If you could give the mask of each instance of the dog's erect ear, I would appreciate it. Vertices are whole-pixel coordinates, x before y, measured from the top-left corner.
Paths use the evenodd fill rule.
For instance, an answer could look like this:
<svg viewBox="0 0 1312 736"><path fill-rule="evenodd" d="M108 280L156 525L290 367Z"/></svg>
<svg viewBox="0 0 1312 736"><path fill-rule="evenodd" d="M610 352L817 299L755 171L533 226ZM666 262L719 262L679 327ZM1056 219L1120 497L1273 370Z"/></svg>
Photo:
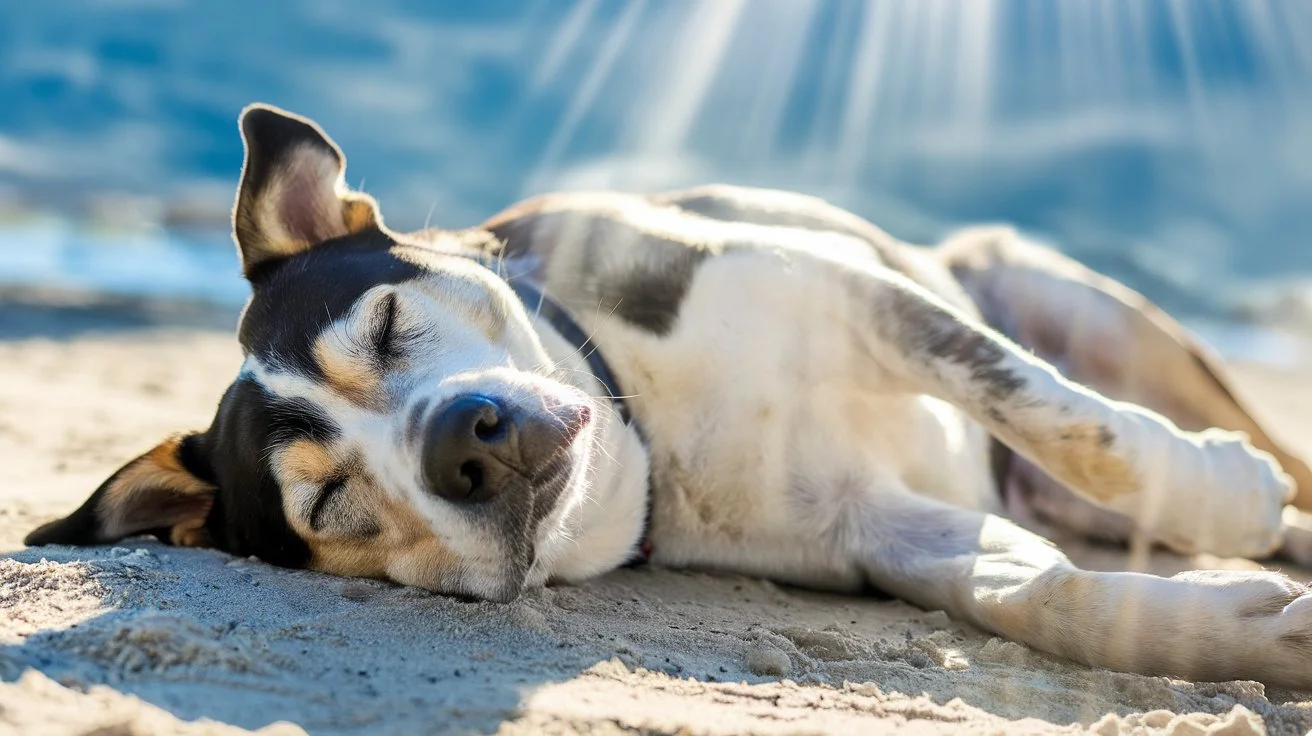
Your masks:
<svg viewBox="0 0 1312 736"><path fill-rule="evenodd" d="M243 109L239 122L245 149L245 158L233 216L234 235L240 252L243 270L249 278L258 265L299 253L319 243L381 224L375 202L369 196L349 190L344 183L345 158L339 148L314 122L268 105L256 104Z"/></svg>
<svg viewBox="0 0 1312 736"><path fill-rule="evenodd" d="M53 544L86 545L110 543L135 534L150 532L173 544L183 546L211 546L204 525L215 494L203 434L172 435L153 449L123 466L99 487L81 507L65 518L45 524L28 535L23 542L30 546Z"/></svg>

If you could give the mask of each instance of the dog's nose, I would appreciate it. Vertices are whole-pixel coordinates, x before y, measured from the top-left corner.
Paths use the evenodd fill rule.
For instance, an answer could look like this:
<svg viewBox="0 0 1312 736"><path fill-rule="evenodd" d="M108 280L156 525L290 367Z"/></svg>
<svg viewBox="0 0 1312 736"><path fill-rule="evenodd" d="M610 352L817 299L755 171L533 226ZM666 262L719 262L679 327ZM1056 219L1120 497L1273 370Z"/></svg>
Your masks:
<svg viewBox="0 0 1312 736"><path fill-rule="evenodd" d="M459 396L439 410L430 422L424 436L423 465L424 479L431 492L451 502L474 503L490 500L502 490L514 476L526 477L542 468L550 457L567 447L582 425L587 423L586 411L574 421L565 421L549 415L542 416L509 408L485 395Z"/></svg>

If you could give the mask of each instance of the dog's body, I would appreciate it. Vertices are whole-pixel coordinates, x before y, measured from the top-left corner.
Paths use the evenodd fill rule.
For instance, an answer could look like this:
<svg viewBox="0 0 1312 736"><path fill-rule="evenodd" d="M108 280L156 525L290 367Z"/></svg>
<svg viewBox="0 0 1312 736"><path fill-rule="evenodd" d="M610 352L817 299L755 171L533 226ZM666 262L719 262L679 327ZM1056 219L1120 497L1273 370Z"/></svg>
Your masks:
<svg viewBox="0 0 1312 736"><path fill-rule="evenodd" d="M1170 320L1129 292L1003 230L974 231L934 250L904 245L851 214L803 196L722 186L651 197L603 193L552 195L516 206L470 232L399 235L383 229L371 202L341 190L342 158L316 127L267 108L254 108L243 119L248 157L236 211L236 235L254 292L240 330L247 361L208 431L170 440L121 469L75 514L35 532L29 542L103 542L141 531L340 574L383 577L442 591L503 600L550 580L579 581L615 568L645 550L659 564L735 571L817 588L856 592L873 586L1047 651L1114 669L1312 687L1312 593L1277 573L1195 573L1169 578L1078 570L1050 543L1002 518L1004 492L1115 537L1136 529L1179 551L1255 557L1280 547L1285 502L1312 489L1307 467L1280 449L1232 396L1214 365ZM514 296L517 284L562 306L568 323ZM1111 400L1072 379L1161 411ZM1128 351L1153 361L1142 372Z"/></svg>

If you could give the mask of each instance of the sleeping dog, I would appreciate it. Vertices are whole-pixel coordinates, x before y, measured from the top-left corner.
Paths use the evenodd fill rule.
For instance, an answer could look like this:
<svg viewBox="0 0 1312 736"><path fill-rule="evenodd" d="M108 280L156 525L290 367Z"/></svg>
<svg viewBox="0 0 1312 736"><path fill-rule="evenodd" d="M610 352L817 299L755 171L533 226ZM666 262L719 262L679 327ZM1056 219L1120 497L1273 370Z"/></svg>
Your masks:
<svg viewBox="0 0 1312 736"><path fill-rule="evenodd" d="M1190 572L1170 578L1077 569L1052 543L1003 517L1006 508L1032 510L1096 536L1148 539L1182 553L1261 558L1279 550L1297 508L1312 508L1312 473L1271 439L1231 392L1217 363L1173 321L1137 294L1007 230L970 230L931 250L898 242L861 218L812 198L789 193L718 186L653 196L606 193L554 194L518 204L471 231L389 231L371 197L345 188L343 153L312 121L258 104L241 114L245 159L234 211L234 235L252 292L238 329L245 360L206 431L174 435L117 471L76 511L31 533L28 545L106 543L145 532L177 545L209 546L283 566L382 579L450 594L505 601L544 583L581 581L634 561L729 571L831 591L881 590L1019 642L1098 667L1206 679L1248 679L1312 689L1312 591L1275 572Z"/></svg>

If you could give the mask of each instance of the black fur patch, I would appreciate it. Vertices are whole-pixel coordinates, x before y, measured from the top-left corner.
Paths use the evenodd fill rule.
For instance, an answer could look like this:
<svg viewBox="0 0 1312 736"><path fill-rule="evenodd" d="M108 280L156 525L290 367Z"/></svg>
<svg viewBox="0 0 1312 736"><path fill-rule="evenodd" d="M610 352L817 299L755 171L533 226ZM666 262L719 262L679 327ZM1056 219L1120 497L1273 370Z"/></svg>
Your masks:
<svg viewBox="0 0 1312 736"><path fill-rule="evenodd" d="M422 268L391 253L395 241L381 230L375 228L327 242L292 257L263 264L250 275L253 293L239 330L239 340L246 350L268 364L282 365L312 378L323 378L313 352L314 342L325 327L345 315L365 292L377 285L398 283L418 277Z"/></svg>
<svg viewBox="0 0 1312 736"><path fill-rule="evenodd" d="M68 516L46 523L26 535L23 543L28 546L42 546L52 544L83 545L101 543L102 539L100 533L101 524L99 518L98 505L106 489L120 473L115 473L98 488L83 505Z"/></svg>
<svg viewBox="0 0 1312 736"><path fill-rule="evenodd" d="M207 434L195 433L184 437L179 445L178 458L181 465L190 473L203 481L214 485L216 481L210 460L207 442Z"/></svg>
<svg viewBox="0 0 1312 736"><path fill-rule="evenodd" d="M983 384L988 397L996 402L1006 400L1026 386L1025 380L1000 364L1006 356L1006 351L989 336L970 328L946 310L926 302L908 291L898 290L894 302L894 313L900 342L970 369L973 380Z"/></svg>
<svg viewBox="0 0 1312 736"><path fill-rule="evenodd" d="M527 211L522 215L498 223L489 231L504 242L503 255L512 259L537 251L549 253L561 245L552 241L556 238L580 239L581 245L577 268L583 295L575 306L614 315L632 325L661 336L668 334L675 326L681 305L699 264L710 255L708 251L690 244L641 230L607 209L582 209L545 213ZM642 259L635 264L626 260L631 256ZM617 252L623 254L618 260L610 256Z"/></svg>
<svg viewBox="0 0 1312 736"><path fill-rule="evenodd" d="M309 561L310 549L288 524L283 508L281 491L269 465L270 448L302 437L322 441L331 439L338 431L332 422L304 404L279 402L251 378L241 377L224 394L215 421L208 434L212 453L211 460L219 489L207 521L208 532L219 548L240 556L254 555L272 564L295 568L304 567Z"/></svg>
<svg viewBox="0 0 1312 736"><path fill-rule="evenodd" d="M679 243L654 246L651 258L618 273L601 272L596 275L595 289L602 313L612 313L627 322L659 336L668 335L677 322L682 302L692 282L698 265L708 257L708 251Z"/></svg>

